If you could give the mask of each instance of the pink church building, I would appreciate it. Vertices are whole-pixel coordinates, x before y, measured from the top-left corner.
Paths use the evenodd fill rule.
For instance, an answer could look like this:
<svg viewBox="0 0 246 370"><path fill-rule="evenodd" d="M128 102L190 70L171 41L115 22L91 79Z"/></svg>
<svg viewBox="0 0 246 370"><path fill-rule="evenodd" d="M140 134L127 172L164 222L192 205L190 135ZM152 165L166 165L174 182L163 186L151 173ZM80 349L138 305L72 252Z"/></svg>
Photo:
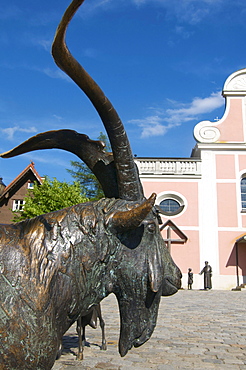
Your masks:
<svg viewBox="0 0 246 370"><path fill-rule="evenodd" d="M163 225L161 226L162 234L174 260L180 268L183 274L183 288L187 288L187 274L188 268L192 268L194 275L193 289L203 289L203 276L198 274L204 266L204 262L208 261L212 268L212 289L231 289L246 282L246 69L242 69L229 76L225 82L222 94L225 99L226 107L223 117L216 122L204 121L197 124L194 129L194 136L197 142L193 150L190 158L135 158L146 196L154 192L158 194L156 203L160 208Z"/></svg>

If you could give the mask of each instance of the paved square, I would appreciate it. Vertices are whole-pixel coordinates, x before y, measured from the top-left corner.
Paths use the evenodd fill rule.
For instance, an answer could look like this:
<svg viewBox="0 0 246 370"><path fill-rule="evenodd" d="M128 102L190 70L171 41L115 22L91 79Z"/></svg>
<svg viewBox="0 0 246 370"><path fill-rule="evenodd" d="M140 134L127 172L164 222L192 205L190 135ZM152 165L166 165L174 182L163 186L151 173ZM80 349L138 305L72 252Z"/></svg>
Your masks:
<svg viewBox="0 0 246 370"><path fill-rule="evenodd" d="M158 370L187 369L222 369L246 369L246 291L237 292L231 291L215 291L181 290L173 296L162 297L156 329L149 341L139 348L134 348L122 359L118 353L119 319L117 302L113 294L102 301L102 311L106 326L107 351L100 351L101 337L101 328L93 329L87 326L86 335L88 345L84 350L84 361L76 361L77 342L76 328L74 324L64 337L64 350L60 359L56 361L52 370L102 369L109 370L145 370L154 369Z"/></svg>

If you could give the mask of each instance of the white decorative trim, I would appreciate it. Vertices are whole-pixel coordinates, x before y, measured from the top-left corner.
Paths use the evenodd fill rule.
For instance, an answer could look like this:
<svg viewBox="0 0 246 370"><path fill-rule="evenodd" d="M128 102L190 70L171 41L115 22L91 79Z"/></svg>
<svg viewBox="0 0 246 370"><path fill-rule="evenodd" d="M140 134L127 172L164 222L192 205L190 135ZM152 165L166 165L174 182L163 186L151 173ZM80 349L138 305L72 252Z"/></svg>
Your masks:
<svg viewBox="0 0 246 370"><path fill-rule="evenodd" d="M235 90L246 91L246 76L244 75L240 75L242 76L238 76L232 80L228 83L227 88L229 90Z"/></svg>
<svg viewBox="0 0 246 370"><path fill-rule="evenodd" d="M246 95L246 69L242 69L235 72L228 77L225 82L223 90L223 95Z"/></svg>
<svg viewBox="0 0 246 370"><path fill-rule="evenodd" d="M241 189L241 181L245 174L245 169L240 171L239 170L239 158L237 154L235 154L235 161L236 185L236 199L237 217L237 233L242 227L242 212L241 214L242 208Z"/></svg>
<svg viewBox="0 0 246 370"><path fill-rule="evenodd" d="M240 70L233 73L226 79L223 90L223 95L226 99L226 109L223 116L219 121L215 123L210 121L204 121L200 122L195 126L194 131L194 136L197 141L201 143L214 143L219 141L221 133L217 126L223 122L226 118L230 110L230 99L234 96L235 98L239 97L246 96L246 68ZM245 114L245 112L242 113Z"/></svg>
<svg viewBox="0 0 246 370"><path fill-rule="evenodd" d="M195 126L194 131L194 136L197 141L203 143L213 143L219 140L220 136L220 131L217 127L213 126L214 123L210 121L202 121Z"/></svg>
<svg viewBox="0 0 246 370"><path fill-rule="evenodd" d="M217 207L218 201L217 196L216 173L216 169L215 152L208 150L206 151L202 151L201 155L202 163L202 178L199 182L198 193L199 204L198 208L199 226L201 227L199 235L200 263L200 268L204 267L204 261L209 261L212 265L214 274L218 274L220 272L219 257L218 225L218 211Z"/></svg>
<svg viewBox="0 0 246 370"><path fill-rule="evenodd" d="M199 159L189 158L178 159L174 158L173 159L169 158L133 158L138 168L140 177L142 178L148 176L162 176L160 177L166 176L174 178L195 177L201 176L201 162Z"/></svg>

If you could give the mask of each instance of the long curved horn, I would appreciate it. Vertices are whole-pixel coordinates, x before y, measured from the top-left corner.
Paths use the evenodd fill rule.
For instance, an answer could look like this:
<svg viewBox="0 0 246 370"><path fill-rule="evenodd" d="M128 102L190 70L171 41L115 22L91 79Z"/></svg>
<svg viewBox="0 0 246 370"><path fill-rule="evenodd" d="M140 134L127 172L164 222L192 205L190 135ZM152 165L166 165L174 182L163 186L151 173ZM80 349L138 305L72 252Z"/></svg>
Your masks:
<svg viewBox="0 0 246 370"><path fill-rule="evenodd" d="M91 101L101 118L107 132L111 145L114 157L115 166L117 174L119 194L120 198L128 200L140 200L144 197L141 184L128 139L122 123L116 111L111 103L97 84L70 53L66 45L65 36L68 25L74 15L84 0L73 0L65 12L57 29L52 48L52 54L57 65L61 69L81 88Z"/></svg>
<svg viewBox="0 0 246 370"><path fill-rule="evenodd" d="M76 131L65 129L63 130L57 130L45 132L32 137L18 146L7 152L0 154L0 157L5 158L9 158L35 150L56 148L65 150L73 153L79 157L91 170L96 176L103 189L105 196L109 198L113 197L118 198L119 196L118 191L118 187L114 164L114 159L112 153L108 153L104 151L104 142L91 140L87 135L77 133Z"/></svg>

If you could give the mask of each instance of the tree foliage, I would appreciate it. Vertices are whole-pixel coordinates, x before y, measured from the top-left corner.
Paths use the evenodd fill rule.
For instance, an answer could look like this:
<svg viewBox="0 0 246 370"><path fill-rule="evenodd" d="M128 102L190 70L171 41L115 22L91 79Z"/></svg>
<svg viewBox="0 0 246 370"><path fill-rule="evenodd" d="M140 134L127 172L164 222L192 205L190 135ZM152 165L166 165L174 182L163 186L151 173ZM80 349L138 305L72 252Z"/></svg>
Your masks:
<svg viewBox="0 0 246 370"><path fill-rule="evenodd" d="M29 189L27 195L24 199L25 203L23 211L13 211L14 217L12 222L17 222L40 215L46 213L62 209L63 208L88 201L88 200L85 196L81 194L81 188L79 183L77 182L70 184L66 182L60 182L55 178L52 180L46 177L41 185L34 183L34 189Z"/></svg>
<svg viewBox="0 0 246 370"><path fill-rule="evenodd" d="M88 199L92 200L96 200L100 199L104 197L104 193L99 182L96 177L84 162L80 161L71 161L70 163L73 169L67 169L67 170L75 180L79 182L81 187L81 192L85 194ZM104 141L105 145L104 149L107 153L111 151L111 147L106 135L101 132L100 133L98 140Z"/></svg>
<svg viewBox="0 0 246 370"><path fill-rule="evenodd" d="M86 197L88 197L91 201L100 199L104 197L104 193L99 182L98 181L96 177L87 166L86 164L85 164L81 161L70 161L71 166L75 169L67 169L67 170L75 180L79 182L81 191L85 193Z"/></svg>

